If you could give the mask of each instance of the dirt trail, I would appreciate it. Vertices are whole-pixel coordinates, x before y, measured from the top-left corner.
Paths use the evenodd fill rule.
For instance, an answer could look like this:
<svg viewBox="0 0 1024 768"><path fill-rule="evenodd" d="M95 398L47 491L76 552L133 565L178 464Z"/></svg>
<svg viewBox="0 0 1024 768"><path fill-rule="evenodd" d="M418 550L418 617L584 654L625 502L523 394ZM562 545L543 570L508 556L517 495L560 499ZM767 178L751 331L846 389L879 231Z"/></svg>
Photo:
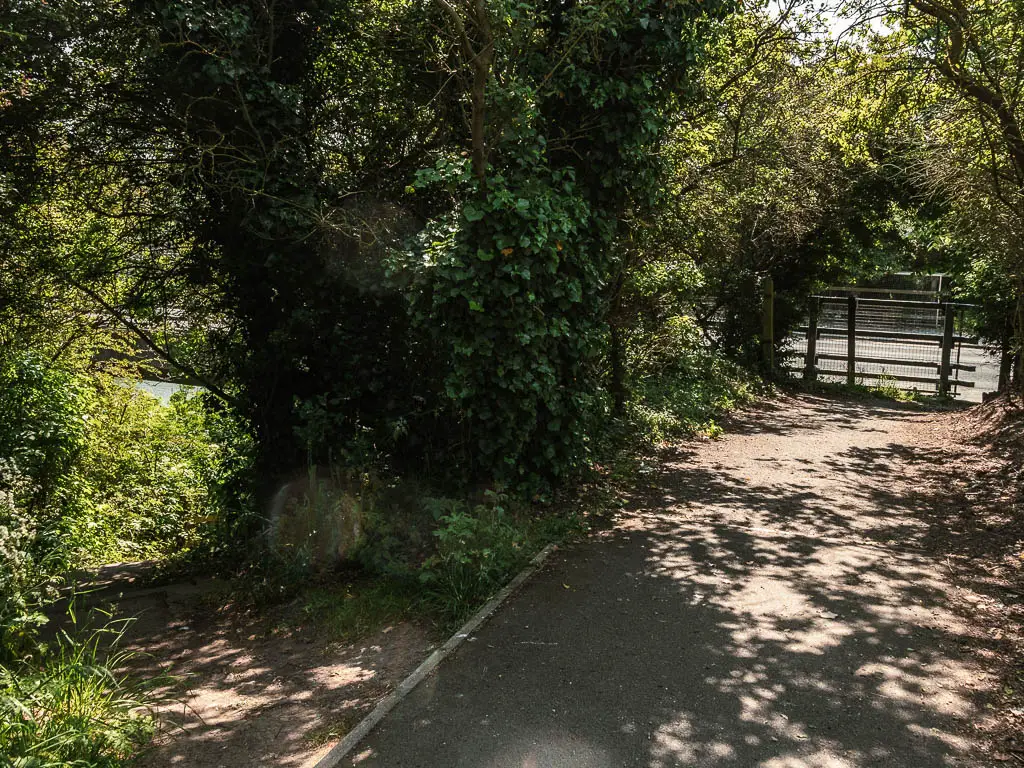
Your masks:
<svg viewBox="0 0 1024 768"><path fill-rule="evenodd" d="M356 644L328 643L311 632L290 632L284 635L257 633L225 617L196 630L173 618L158 636L138 637L134 646L152 654L150 668L135 671L146 677L168 671L181 681L171 692L171 699L159 708L165 730L152 749L139 760L142 768L185 766L192 768L254 768L258 766L303 766L326 739L337 738L349 729L432 651L430 632L414 624L397 624Z"/></svg>
<svg viewBox="0 0 1024 768"><path fill-rule="evenodd" d="M839 401L803 395L772 402L734 420L724 440L686 447L649 474L650 484L611 531L560 555L467 644L397 708L358 749L354 761L360 765L497 767L762 766L766 768L892 766L917 768L987 764L973 744L973 732L993 683L975 654L961 607L965 594L931 546L951 533L920 487L943 476L917 445L937 417L874 401Z"/></svg>
<svg viewBox="0 0 1024 768"><path fill-rule="evenodd" d="M406 621L388 625L357 642L333 642L312 627L296 628L292 620L276 621L273 615L253 615L234 607L228 585L211 580L138 589L131 581L136 569L114 566L104 569L93 585L101 591L90 594L90 603L116 602L119 615L136 617L127 632L127 647L138 654L129 670L140 679L162 678L163 701L157 708L163 727L154 745L139 761L140 768L254 768L258 766L303 766L325 742L344 734L430 653L437 639L433 628Z"/></svg>

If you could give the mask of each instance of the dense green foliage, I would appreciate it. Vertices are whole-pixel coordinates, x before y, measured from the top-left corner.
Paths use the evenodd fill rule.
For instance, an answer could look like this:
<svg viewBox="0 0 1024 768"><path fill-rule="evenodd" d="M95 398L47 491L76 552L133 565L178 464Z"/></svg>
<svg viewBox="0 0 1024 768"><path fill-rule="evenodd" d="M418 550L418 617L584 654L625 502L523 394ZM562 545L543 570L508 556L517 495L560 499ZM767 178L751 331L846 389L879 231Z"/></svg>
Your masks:
<svg viewBox="0 0 1024 768"><path fill-rule="evenodd" d="M1024 337L1024 253L1021 249L1024 215L1024 107L1021 97L1021 57L1024 50L1024 4L1016 0L995 3L982 0L910 0L906 8L876 3L866 4L873 10L887 12L894 32L870 36L875 82L885 82L889 121L885 131L904 148L901 161L908 177L933 206L924 216L929 225L910 227L924 235L931 264L938 264L957 277L959 295L980 305L978 329L998 347L1015 356L1017 387L1024 387L1021 350Z"/></svg>
<svg viewBox="0 0 1024 768"><path fill-rule="evenodd" d="M1020 365L1024 324L1024 162L1020 70L1024 5L1018 0L860 0L844 7L885 24L861 24L837 41L832 23L804 2L740 3L729 0L290 0L223 3L216 0L53 0L0 5L0 658L9 688L24 676L56 585L78 568L129 559L174 559L244 569L254 594L280 598L310 574L306 564L264 547L267 503L284 479L321 465L376 483L357 559L366 570L420 590L451 619L486 597L542 544L575 526L543 505L625 445L653 447L695 431L716 435L718 414L753 397L770 371L762 353L759 299L767 279L776 287L775 340L799 323L809 295L824 285L900 269L954 273L959 297L978 303L974 329ZM61 655L48 657L57 678L77 681L97 701L115 701L117 679L77 677ZM141 374L186 381L202 390L161 403L135 388ZM145 729L130 718L112 729L128 740L104 745L82 764L114 764ZM29 746L47 728L74 730L63 715L11 738ZM62 696L43 671L31 712Z"/></svg>
<svg viewBox="0 0 1024 768"><path fill-rule="evenodd" d="M144 391L128 388L110 375L83 376L58 367L43 368L38 359L29 356L15 362L3 378L3 406L0 410L0 460L4 466L3 487L13 508L30 517L40 551L67 564L85 565L179 555L198 544L202 526L214 516L220 503L219 487L230 473L227 463L237 461L247 442L235 426L203 407L203 397L178 393L165 405ZM15 523L11 530L24 530Z"/></svg>
<svg viewBox="0 0 1024 768"><path fill-rule="evenodd" d="M305 461L387 458L408 465L454 456L447 480L506 480L534 489L578 472L587 459L589 430L604 414L609 295L622 272L621 241L634 219L661 197L664 143L673 109L697 97L690 75L726 4L641 1L572 6L405 4L345 8L301 3L213 5L185 2L101 5L68 23L68 9L14 15L14 35L50 34L60 43L51 53L87 97L74 134L63 131L62 112L40 95L34 110L16 94L5 113L15 137L52 130L48 155L15 166L11 179L32 193L13 199L12 235L26 242L42 220L59 224L75 259L55 261L45 253L29 255L26 267L49 279L48 291L71 288L215 391L251 426L261 458L294 467ZM409 146L426 108L434 124L461 115L470 123L469 137L438 133L424 145ZM390 46L376 46L358 31L372 13L407 25ZM77 228L51 197L85 201L93 215ZM411 47L458 77L413 73ZM396 132L396 115L411 118L386 157L377 144ZM60 190L27 183L56 175L65 179ZM401 375L410 362L423 372L420 378ZM108 46L86 37L102 30ZM363 80L340 74L349 65ZM393 80L406 75L412 89Z"/></svg>

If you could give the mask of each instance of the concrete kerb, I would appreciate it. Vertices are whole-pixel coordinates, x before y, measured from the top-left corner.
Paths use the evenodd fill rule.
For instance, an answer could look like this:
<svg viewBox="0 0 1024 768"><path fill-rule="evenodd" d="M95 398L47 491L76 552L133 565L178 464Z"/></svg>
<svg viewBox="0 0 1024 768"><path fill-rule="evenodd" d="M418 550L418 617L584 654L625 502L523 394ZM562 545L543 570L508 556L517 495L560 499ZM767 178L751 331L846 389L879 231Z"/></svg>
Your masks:
<svg viewBox="0 0 1024 768"><path fill-rule="evenodd" d="M550 543L534 557L530 563L480 609L440 647L436 650L389 694L337 744L323 757L315 757L303 764L303 768L336 768L358 743L403 699L424 679L435 670L444 659L452 653L495 612L498 607L521 587L523 583L539 569L557 546Z"/></svg>

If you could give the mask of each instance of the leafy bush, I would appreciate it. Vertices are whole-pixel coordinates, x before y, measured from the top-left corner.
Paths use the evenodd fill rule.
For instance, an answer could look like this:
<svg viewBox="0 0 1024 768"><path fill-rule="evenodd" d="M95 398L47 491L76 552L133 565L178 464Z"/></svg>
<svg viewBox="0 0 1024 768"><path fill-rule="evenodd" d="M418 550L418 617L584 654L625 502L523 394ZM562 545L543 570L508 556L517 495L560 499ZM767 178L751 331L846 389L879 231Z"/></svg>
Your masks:
<svg viewBox="0 0 1024 768"><path fill-rule="evenodd" d="M51 593L48 581L32 552L35 530L29 517L16 506L13 490L0 488L0 663L8 663L27 654L34 645L36 630L47 620L38 608ZM8 483L16 486L8 474ZM0 470L0 478L5 474Z"/></svg>
<svg viewBox="0 0 1024 768"><path fill-rule="evenodd" d="M86 413L90 394L82 378L66 368L47 364L33 353L0 357L0 458L8 468L8 473L14 473L25 482L18 483L16 502L39 513L65 504L74 496L73 469L86 440Z"/></svg>
<svg viewBox="0 0 1024 768"><path fill-rule="evenodd" d="M89 396L80 379L66 369L46 365L36 354L27 354L0 356L0 664L21 658L34 650L37 628L46 621L40 610L45 601L53 596L53 571L62 567L54 553L61 538L56 530L63 515L77 505L75 467L85 441L85 422L83 415Z"/></svg>
<svg viewBox="0 0 1024 768"><path fill-rule="evenodd" d="M436 551L420 566L420 579L448 617L458 620L498 590L533 555L528 528L511 518L502 506L506 499L502 495L488 490L486 502L471 508L466 503L440 499L429 500L428 505L437 519L437 527L433 534L436 540Z"/></svg>
<svg viewBox="0 0 1024 768"><path fill-rule="evenodd" d="M64 568L143 558L160 558L196 546L204 525L217 516L218 488L236 469L240 429L231 430L227 417L208 412L201 397L178 392L168 405L123 381L101 372L84 373L47 365L31 354L7 358L0 362L0 460L7 469L3 475L22 478L16 486L0 475L0 488L36 522L31 542L22 535L23 545L61 559Z"/></svg>
<svg viewBox="0 0 1024 768"><path fill-rule="evenodd" d="M218 417L204 409L202 396L178 392L167 406L145 392L109 381L98 381L95 405L91 410L86 444L79 465L85 505L82 513L66 521L68 538L79 563L91 564L179 555L198 544L206 526L218 515L218 488L225 475L225 466L234 459L232 445L217 440Z"/></svg>
<svg viewBox="0 0 1024 768"><path fill-rule="evenodd" d="M514 503L511 497L502 491L486 490L476 499L430 496L414 484L407 482L379 491L374 503L367 506L366 535L356 557L368 571L399 582L405 582L424 592L429 608L448 623L457 622L488 598L511 578L544 544L566 538L581 530L580 520L575 515L542 515L534 508Z"/></svg>
<svg viewBox="0 0 1024 768"><path fill-rule="evenodd" d="M635 433L644 441L654 444L696 432L717 436L722 432L714 419L723 413L752 400L756 393L756 379L741 368L710 349L701 337L695 322L690 317L678 316L667 319L657 335L645 330L636 337L629 350L631 365L634 371L633 396L627 406L627 417Z"/></svg>
<svg viewBox="0 0 1024 768"><path fill-rule="evenodd" d="M154 734L155 720L148 708L145 690L117 671L129 660L130 654L115 649L123 631L124 622L117 621L95 630L81 638L63 632L53 650L43 657L40 664L15 663L0 666L0 766L15 768L115 768L126 763Z"/></svg>
<svg viewBox="0 0 1024 768"><path fill-rule="evenodd" d="M179 557L211 535L222 508L220 486L244 464L245 434L231 418L207 411L200 396L175 395L168 406L104 372L87 369L84 364L53 365L33 354L8 352L0 355L0 663L25 658L35 652L37 628L45 622L43 607L56 596L55 585L64 574L83 566L130 559Z"/></svg>

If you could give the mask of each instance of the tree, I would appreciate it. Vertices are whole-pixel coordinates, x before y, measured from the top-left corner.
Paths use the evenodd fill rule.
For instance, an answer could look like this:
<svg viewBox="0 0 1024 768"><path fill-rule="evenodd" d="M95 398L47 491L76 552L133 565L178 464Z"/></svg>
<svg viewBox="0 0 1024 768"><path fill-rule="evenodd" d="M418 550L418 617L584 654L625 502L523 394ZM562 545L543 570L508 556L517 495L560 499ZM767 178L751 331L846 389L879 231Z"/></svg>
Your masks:
<svg viewBox="0 0 1024 768"><path fill-rule="evenodd" d="M424 249L423 300L417 303L419 322L431 326L450 357L445 387L463 425L462 447L473 472L535 487L573 472L586 454L587 428L602 411L603 377L600 366L608 334L609 285L620 268L616 245L629 219L656 199L662 176L661 145L673 107L690 96L689 65L699 54L700 42L727 5L632 0L622 3L445 5L460 66L470 67L468 161L447 157L419 177L427 185L454 180L463 190L460 206L435 222L436 234Z"/></svg>
<svg viewBox="0 0 1024 768"><path fill-rule="evenodd" d="M1002 274L1001 282L1015 285L1016 317L1007 319L1014 329L1012 347L1019 350L1024 319L1024 254L1019 246L1024 229L1024 144L1022 140L1021 61L1024 54L1024 6L1016 0L996 3L983 0L912 0L905 6L889 3L867 3L865 7L888 16L890 27L871 36L870 44L876 56L879 79L887 78L893 114L898 116L893 128L912 163L908 163L908 173L923 192L947 211L943 218L947 232L961 244L957 251L968 261L956 270L964 274ZM995 307L1004 302L999 293L973 297ZM990 321L985 324L993 330L1006 324ZM973 284L994 286L990 278Z"/></svg>

